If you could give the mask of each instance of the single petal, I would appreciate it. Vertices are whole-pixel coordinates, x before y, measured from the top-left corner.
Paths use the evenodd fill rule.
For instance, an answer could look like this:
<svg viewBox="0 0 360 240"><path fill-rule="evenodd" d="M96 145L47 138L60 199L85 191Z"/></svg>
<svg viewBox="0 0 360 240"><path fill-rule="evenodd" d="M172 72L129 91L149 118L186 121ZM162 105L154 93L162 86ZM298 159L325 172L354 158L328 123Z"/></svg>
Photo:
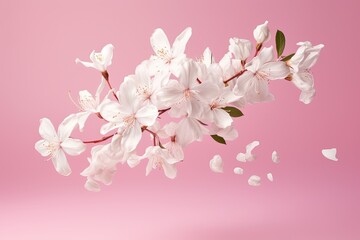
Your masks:
<svg viewBox="0 0 360 240"><path fill-rule="evenodd" d="M238 153L236 157L237 160L241 162L246 162L246 158L244 153Z"/></svg>
<svg viewBox="0 0 360 240"><path fill-rule="evenodd" d="M69 137L75 127L77 123L77 118L76 114L72 114L68 116L61 122L58 128L58 135L60 140L62 141Z"/></svg>
<svg viewBox="0 0 360 240"><path fill-rule="evenodd" d="M337 150L336 148L332 148L330 149L323 149L322 152L323 156L330 160L334 161L338 161L337 157L336 156Z"/></svg>
<svg viewBox="0 0 360 240"><path fill-rule="evenodd" d="M314 86L314 81L313 77L311 73L307 71L302 71L294 74L292 74L292 78L291 82L295 84L294 85L302 91L310 91Z"/></svg>
<svg viewBox="0 0 360 240"><path fill-rule="evenodd" d="M259 70L260 74L264 75L267 79L271 80L282 79L286 78L290 73L290 70L286 63L282 61L277 61L279 62L273 62L265 63Z"/></svg>
<svg viewBox="0 0 360 240"><path fill-rule="evenodd" d="M113 52L114 46L111 44L107 44L106 47L105 45L101 51L101 55L102 53L103 60L102 62L105 69L106 70L108 66L110 66L112 62Z"/></svg>
<svg viewBox="0 0 360 240"><path fill-rule="evenodd" d="M275 151L273 151L272 156L272 161L275 163L279 163L280 162L280 158L278 153Z"/></svg>
<svg viewBox="0 0 360 240"><path fill-rule="evenodd" d="M258 141L254 141L252 142L246 146L246 153L252 153L252 150L256 147L260 145L260 142Z"/></svg>
<svg viewBox="0 0 360 240"><path fill-rule="evenodd" d="M106 120L110 122L121 122L122 120L121 109L121 105L117 102L112 101L108 100L109 101L106 101L102 104L101 105L99 110L102 117Z"/></svg>
<svg viewBox="0 0 360 240"><path fill-rule="evenodd" d="M121 142L125 149L129 152L133 151L137 146L141 139L142 135L141 128L138 122L135 122L133 126L129 128L123 133L123 137Z"/></svg>
<svg viewBox="0 0 360 240"><path fill-rule="evenodd" d="M56 171L60 174L64 176L67 176L71 174L71 170L66 158L64 151L63 152L60 148L52 158L52 161Z"/></svg>
<svg viewBox="0 0 360 240"><path fill-rule="evenodd" d="M213 109L214 119L214 123L220 128L226 128L232 125L233 119L231 117L225 110L221 109Z"/></svg>
<svg viewBox="0 0 360 240"><path fill-rule="evenodd" d="M84 186L86 190L94 192L99 192L101 189L99 184L95 181L90 178L88 178Z"/></svg>
<svg viewBox="0 0 360 240"><path fill-rule="evenodd" d="M143 125L148 126L150 126L154 124L158 115L158 110L154 105L150 104L148 104L137 111L135 116L138 121Z"/></svg>
<svg viewBox="0 0 360 240"><path fill-rule="evenodd" d="M310 104L313 100L314 97L316 93L315 89L311 89L308 91L302 91L300 95L299 100L305 104Z"/></svg>
<svg viewBox="0 0 360 240"><path fill-rule="evenodd" d="M238 175L242 175L244 171L243 170L243 169L239 167L235 167L233 171L234 171L234 173Z"/></svg>
<svg viewBox="0 0 360 240"><path fill-rule="evenodd" d="M79 130L82 132L84 128L85 124L85 123L90 115L93 113L90 112L80 112L76 114L77 118L77 121L79 126Z"/></svg>
<svg viewBox="0 0 360 240"><path fill-rule="evenodd" d="M40 122L39 133L42 138L51 142L56 141L57 141L58 137L53 125L49 119L47 118L43 118L39 120L41 121Z"/></svg>
<svg viewBox="0 0 360 240"><path fill-rule="evenodd" d="M210 161L210 168L213 172L218 173L222 173L223 171L223 163L222 159L220 155L215 155Z"/></svg>
<svg viewBox="0 0 360 240"><path fill-rule="evenodd" d="M100 131L101 134L103 135L111 131L112 130L117 129L122 126L118 123L115 123L109 122L101 126ZM117 131L120 132L120 129Z"/></svg>
<svg viewBox="0 0 360 240"><path fill-rule="evenodd" d="M177 174L177 170L175 164L170 164L166 162L163 162L162 166L165 176L171 179L174 179L175 178Z"/></svg>
<svg viewBox="0 0 360 240"><path fill-rule="evenodd" d="M192 29L189 27L187 27L183 32L178 35L173 44L172 49L172 56L175 57L176 57L185 52L186 45L192 34Z"/></svg>
<svg viewBox="0 0 360 240"><path fill-rule="evenodd" d="M268 180L272 182L273 182L273 177L272 173L268 173L267 176Z"/></svg>
<svg viewBox="0 0 360 240"><path fill-rule="evenodd" d="M35 149L44 157L49 156L51 153L51 151L49 151L49 147L50 143L46 140L40 140L35 143Z"/></svg>
<svg viewBox="0 0 360 240"><path fill-rule="evenodd" d="M260 186L261 182L261 178L260 177L256 175L252 175L248 180L248 184L251 186Z"/></svg>
<svg viewBox="0 0 360 240"><path fill-rule="evenodd" d="M80 59L76 58L75 61L76 65L77 63L81 63L83 66L88 67L95 68L95 67L94 63L90 62L81 61Z"/></svg>
<svg viewBox="0 0 360 240"><path fill-rule="evenodd" d="M165 57L169 55L170 51L170 45L167 37L163 30L161 28L157 28L159 29L156 29L150 38L150 42L153 49L157 56L161 57Z"/></svg>
<svg viewBox="0 0 360 240"><path fill-rule="evenodd" d="M64 140L60 145L64 151L68 154L73 156L80 155L86 148L86 146L81 140L68 138Z"/></svg>

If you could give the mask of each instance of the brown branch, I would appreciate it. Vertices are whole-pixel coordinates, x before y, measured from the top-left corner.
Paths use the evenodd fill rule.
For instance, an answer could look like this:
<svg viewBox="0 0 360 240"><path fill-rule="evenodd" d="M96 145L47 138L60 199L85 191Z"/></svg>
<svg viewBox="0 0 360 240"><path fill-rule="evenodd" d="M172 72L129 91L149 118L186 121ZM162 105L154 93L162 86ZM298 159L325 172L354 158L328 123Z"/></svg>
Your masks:
<svg viewBox="0 0 360 240"><path fill-rule="evenodd" d="M83 141L84 144L95 143L97 143L105 141L110 138L114 136L116 133L113 134L108 136L106 136L100 139L95 140Z"/></svg>

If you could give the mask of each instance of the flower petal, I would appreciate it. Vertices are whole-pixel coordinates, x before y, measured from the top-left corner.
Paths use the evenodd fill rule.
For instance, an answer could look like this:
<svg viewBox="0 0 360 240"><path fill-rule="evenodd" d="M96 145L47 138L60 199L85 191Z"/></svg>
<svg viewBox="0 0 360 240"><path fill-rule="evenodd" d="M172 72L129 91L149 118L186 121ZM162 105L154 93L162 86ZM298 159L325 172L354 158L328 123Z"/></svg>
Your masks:
<svg viewBox="0 0 360 240"><path fill-rule="evenodd" d="M299 97L299 100L305 104L310 104L312 101L314 97L316 92L315 89L311 89L308 91L302 91Z"/></svg>
<svg viewBox="0 0 360 240"><path fill-rule="evenodd" d="M187 27L183 32L178 35L173 44L172 49L172 56L175 57L176 57L184 53L186 46L186 45L192 34L192 29L189 27Z"/></svg>
<svg viewBox="0 0 360 240"><path fill-rule="evenodd" d="M58 139L58 137L53 125L49 119L47 118L43 118L39 120L41 121L40 122L39 133L42 138L51 142L59 140Z"/></svg>
<svg viewBox="0 0 360 240"><path fill-rule="evenodd" d="M150 38L150 42L153 49L156 55L160 57L167 56L169 55L170 51L170 45L167 37L163 30L161 28L157 28L159 29L156 29Z"/></svg>
<svg viewBox="0 0 360 240"><path fill-rule="evenodd" d="M165 176L171 179L174 179L176 177L177 173L176 165L174 164L170 164L164 161L162 165L162 166Z"/></svg>
<svg viewBox="0 0 360 240"><path fill-rule="evenodd" d="M267 176L268 180L272 182L273 182L273 177L272 173L268 173Z"/></svg>
<svg viewBox="0 0 360 240"><path fill-rule="evenodd" d="M230 116L225 110L221 109L213 109L214 119L214 123L220 128L226 128L232 125L233 120Z"/></svg>
<svg viewBox="0 0 360 240"><path fill-rule="evenodd" d="M290 70L286 63L282 61L277 61L279 62L272 62L266 63L262 66L260 67L259 71L264 75L270 80L283 79L287 77L290 73Z"/></svg>
<svg viewBox="0 0 360 240"><path fill-rule="evenodd" d="M109 100L105 100L103 104L101 104L100 109L99 108L101 116L106 120L110 122L120 122L122 121L122 117L120 113L121 109L121 105L117 102L116 102Z"/></svg>
<svg viewBox="0 0 360 240"><path fill-rule="evenodd" d="M84 150L85 152L86 146L82 141L77 139L68 138L64 140L60 145L65 152L70 155L75 156L80 155Z"/></svg>
<svg viewBox="0 0 360 240"><path fill-rule="evenodd" d="M68 116L61 122L58 128L58 135L60 140L62 141L69 137L75 127L77 123L77 118L76 114L72 114Z"/></svg>
<svg viewBox="0 0 360 240"><path fill-rule="evenodd" d="M223 163L222 159L220 155L215 155L210 161L210 168L213 172L218 173L223 173Z"/></svg>
<svg viewBox="0 0 360 240"><path fill-rule="evenodd" d="M49 150L48 145L49 147L49 142L46 140L40 140L35 143L35 149L44 157L48 156L52 153Z"/></svg>
<svg viewBox="0 0 360 240"><path fill-rule="evenodd" d="M124 131L122 140L121 143L123 147L124 145L125 150L129 152L134 151L141 139L142 135L141 128L138 122L135 122L133 126L129 128Z"/></svg>
<svg viewBox="0 0 360 240"><path fill-rule="evenodd" d="M246 162L246 158L244 153L238 153L236 157L237 160L241 162Z"/></svg>
<svg viewBox="0 0 360 240"><path fill-rule="evenodd" d="M97 182L90 178L88 178L84 186L86 190L94 192L98 192L102 189L100 189L100 185Z"/></svg>
<svg viewBox="0 0 360 240"><path fill-rule="evenodd" d="M64 176L67 176L71 174L71 170L66 158L64 151L60 150L58 150L56 154L52 159L52 161L56 171L60 174Z"/></svg>
<svg viewBox="0 0 360 240"><path fill-rule="evenodd" d="M110 66L112 62L113 52L114 46L112 44L108 44L102 48L101 52L103 59L103 65L105 69L106 70L108 66Z"/></svg>
<svg viewBox="0 0 360 240"><path fill-rule="evenodd" d="M158 115L158 110L154 105L150 104L148 104L137 111L135 116L138 121L143 125L148 126L150 126L154 124Z"/></svg>
<svg viewBox="0 0 360 240"><path fill-rule="evenodd" d="M330 149L323 149L322 152L323 156L330 160L334 161L338 161L337 157L336 156L337 150L336 148L332 148Z"/></svg>
<svg viewBox="0 0 360 240"><path fill-rule="evenodd" d="M239 167L235 167L233 171L234 171L235 174L242 175L243 173L243 169Z"/></svg>
<svg viewBox="0 0 360 240"><path fill-rule="evenodd" d="M78 63L80 63L86 67L88 67L95 68L95 67L94 63L90 62L81 61L80 59L76 58L75 61L76 65Z"/></svg>
<svg viewBox="0 0 360 240"><path fill-rule="evenodd" d="M256 175L252 175L248 180L248 184L251 186L260 186L261 182L261 178L260 177Z"/></svg>
<svg viewBox="0 0 360 240"><path fill-rule="evenodd" d="M275 163L279 163L280 162L280 158L277 152L275 151L273 151L272 156L272 161Z"/></svg>

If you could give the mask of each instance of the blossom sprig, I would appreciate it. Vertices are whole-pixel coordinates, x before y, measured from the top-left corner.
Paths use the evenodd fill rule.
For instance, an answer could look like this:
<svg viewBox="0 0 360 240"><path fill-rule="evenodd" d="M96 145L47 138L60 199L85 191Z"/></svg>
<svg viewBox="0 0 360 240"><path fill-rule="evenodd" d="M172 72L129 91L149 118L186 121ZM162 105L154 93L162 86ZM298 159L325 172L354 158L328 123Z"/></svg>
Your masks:
<svg viewBox="0 0 360 240"><path fill-rule="evenodd" d="M283 55L285 47L285 36L279 29L275 36L277 58L273 46L264 46L271 36L267 21L254 29L255 49L251 40L230 37L228 50L218 63L208 47L198 61L190 58L185 53L186 46L192 34L192 29L188 27L170 44L165 32L157 28L149 39L155 53L136 67L134 74L126 76L118 89L114 89L110 83L108 68L112 62L114 46L108 43L99 53L93 51L90 55L91 62L86 62L76 59L76 63L93 68L101 73L101 80L94 96L87 90L80 91L78 104L71 98L80 111L71 114L61 123L56 134L50 119L42 118L39 131L43 139L34 144L36 149L42 156L50 156L57 171L63 175L69 175L71 170L64 154L77 155L85 151L85 145L94 145L88 158L89 166L80 174L87 178L85 188L91 191L99 191L102 184L109 185L120 163L134 167L147 159L146 176L155 168L162 169L166 177L173 179L177 174L177 165L184 160L184 148L195 141L201 141L204 136L210 136L217 142L223 144L238 137L238 133L234 126L234 119L243 116L245 105L275 100L269 89L269 83L274 80L283 79L290 81L301 90L300 101L307 104L311 102L315 94L313 77L310 71L316 62L323 44L314 46L309 42L300 42L298 50L294 54ZM70 135L77 125L82 132L90 115L95 115L103 124L100 129L101 137L95 140L85 140L73 139ZM152 138L152 143L141 156L136 148L146 133ZM160 117L164 114L168 114L172 120L165 121ZM109 92L101 99L101 95L107 84Z"/></svg>

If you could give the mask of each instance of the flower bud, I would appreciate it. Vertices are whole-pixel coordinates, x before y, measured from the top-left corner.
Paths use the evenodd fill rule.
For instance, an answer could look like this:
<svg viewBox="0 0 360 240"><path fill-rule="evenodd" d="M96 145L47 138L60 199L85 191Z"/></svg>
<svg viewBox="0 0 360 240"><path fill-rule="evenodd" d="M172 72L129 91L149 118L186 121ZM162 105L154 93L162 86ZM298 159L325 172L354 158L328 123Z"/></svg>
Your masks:
<svg viewBox="0 0 360 240"><path fill-rule="evenodd" d="M260 44L267 41L270 37L270 33L269 29L267 25L268 25L268 21L265 21L265 23L257 26L254 31L253 33L254 37L258 44Z"/></svg>
<svg viewBox="0 0 360 240"><path fill-rule="evenodd" d="M248 58L250 54L252 49L252 45L250 41L245 39L231 38L229 41L230 44L228 50L229 48L229 52L233 54L234 58L237 59L242 60L242 61L247 59Z"/></svg>

